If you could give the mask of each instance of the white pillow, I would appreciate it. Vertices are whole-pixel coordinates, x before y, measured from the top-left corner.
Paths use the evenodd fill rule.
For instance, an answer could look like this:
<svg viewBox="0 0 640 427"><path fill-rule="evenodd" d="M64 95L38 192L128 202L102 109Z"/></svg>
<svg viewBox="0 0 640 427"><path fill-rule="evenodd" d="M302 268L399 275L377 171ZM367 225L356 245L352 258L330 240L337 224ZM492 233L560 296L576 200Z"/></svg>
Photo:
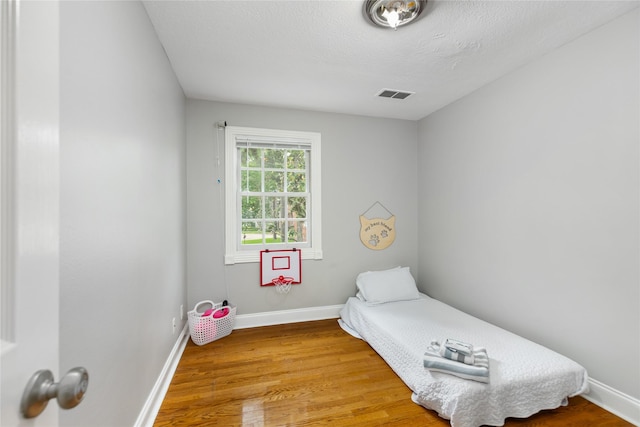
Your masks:
<svg viewBox="0 0 640 427"><path fill-rule="evenodd" d="M397 267L392 269L380 271L370 271L361 273L357 276L356 283L359 292L366 302L373 303L383 303L387 302L418 299L420 296L414 279L410 272L409 267Z"/></svg>

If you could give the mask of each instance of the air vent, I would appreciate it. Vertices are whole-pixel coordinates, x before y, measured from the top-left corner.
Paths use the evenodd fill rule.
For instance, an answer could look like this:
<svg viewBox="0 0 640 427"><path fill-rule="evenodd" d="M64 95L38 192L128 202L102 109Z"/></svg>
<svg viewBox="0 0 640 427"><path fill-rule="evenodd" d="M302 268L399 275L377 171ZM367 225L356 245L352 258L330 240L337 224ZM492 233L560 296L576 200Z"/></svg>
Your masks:
<svg viewBox="0 0 640 427"><path fill-rule="evenodd" d="M390 89L383 89L376 95L379 97L388 98L401 99L405 99L414 94L415 92L402 91Z"/></svg>

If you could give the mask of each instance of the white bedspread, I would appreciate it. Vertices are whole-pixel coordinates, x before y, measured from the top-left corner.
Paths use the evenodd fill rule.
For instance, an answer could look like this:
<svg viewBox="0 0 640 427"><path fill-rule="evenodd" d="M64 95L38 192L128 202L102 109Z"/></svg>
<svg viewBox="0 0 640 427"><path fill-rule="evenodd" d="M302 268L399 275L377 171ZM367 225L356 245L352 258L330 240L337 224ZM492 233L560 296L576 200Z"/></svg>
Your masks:
<svg viewBox="0 0 640 427"><path fill-rule="evenodd" d="M477 427L483 425L502 426L506 417L525 418L541 410L556 408L567 403L567 398L588 391L588 376L586 370L575 362L551 350L467 314L423 294L420 299L373 305L350 297L341 313L341 325L349 332L364 339L382 357L413 392L412 401L436 412L442 417L450 420L452 427ZM490 383L486 384L463 379L443 373L431 372L423 367L423 356L432 339L442 340L452 338L486 348L490 359Z"/></svg>

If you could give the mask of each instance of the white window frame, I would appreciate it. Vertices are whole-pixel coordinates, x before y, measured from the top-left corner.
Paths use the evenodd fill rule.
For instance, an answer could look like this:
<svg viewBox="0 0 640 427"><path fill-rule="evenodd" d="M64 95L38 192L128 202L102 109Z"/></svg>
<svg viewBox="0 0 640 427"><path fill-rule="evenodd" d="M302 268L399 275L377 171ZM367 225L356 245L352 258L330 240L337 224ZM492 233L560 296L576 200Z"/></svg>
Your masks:
<svg viewBox="0 0 640 427"><path fill-rule="evenodd" d="M225 127L225 255L224 260L225 264L260 262L260 251L266 249L261 245L255 248L240 248L240 236L242 232L240 224L240 205L238 201L240 177L237 145L243 141L252 141L297 146L304 145L310 147L310 161L308 178L310 195L310 212L308 216L310 235L308 247L301 247L301 259L322 259L321 176L321 134L316 132L308 132L229 126ZM287 244L285 248L293 249L295 244ZM281 244L277 246L274 250L283 248Z"/></svg>

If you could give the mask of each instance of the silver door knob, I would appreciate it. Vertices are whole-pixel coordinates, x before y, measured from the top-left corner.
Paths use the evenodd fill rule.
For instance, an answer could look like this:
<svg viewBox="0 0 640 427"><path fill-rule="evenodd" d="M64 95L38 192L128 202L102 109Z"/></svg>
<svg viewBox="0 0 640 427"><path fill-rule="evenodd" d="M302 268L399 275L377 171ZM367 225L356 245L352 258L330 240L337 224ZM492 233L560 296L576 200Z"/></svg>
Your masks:
<svg viewBox="0 0 640 427"><path fill-rule="evenodd" d="M24 391L21 402L21 413L26 418L32 418L38 416L46 407L49 400L55 397L60 407L64 409L70 409L76 406L81 402L88 387L88 373L86 369L82 367L77 367L70 370L66 375L62 377L59 383L54 383L54 377L50 370L41 370L35 373L30 379Z"/></svg>

